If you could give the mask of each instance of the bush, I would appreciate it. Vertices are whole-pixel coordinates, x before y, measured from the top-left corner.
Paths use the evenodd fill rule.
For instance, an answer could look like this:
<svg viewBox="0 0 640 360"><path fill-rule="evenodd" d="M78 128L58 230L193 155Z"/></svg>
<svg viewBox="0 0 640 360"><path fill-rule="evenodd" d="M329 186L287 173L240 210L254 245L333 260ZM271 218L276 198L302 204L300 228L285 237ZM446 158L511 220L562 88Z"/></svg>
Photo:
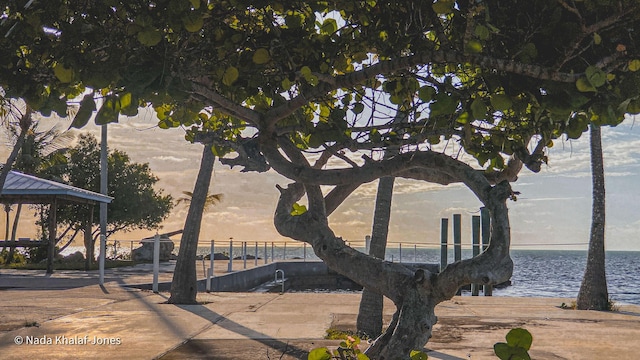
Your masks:
<svg viewBox="0 0 640 360"><path fill-rule="evenodd" d="M9 250L3 250L0 254L0 265L16 265L20 266L25 264L27 259L26 259L25 255L18 251L14 252L13 257L10 262L8 261L7 260L9 254Z"/></svg>
<svg viewBox="0 0 640 360"><path fill-rule="evenodd" d="M49 246L46 245L42 246L29 248L27 252L28 262L31 263L39 263L46 260L48 255L48 247ZM57 254L59 250L60 249L56 246L55 250L55 254Z"/></svg>

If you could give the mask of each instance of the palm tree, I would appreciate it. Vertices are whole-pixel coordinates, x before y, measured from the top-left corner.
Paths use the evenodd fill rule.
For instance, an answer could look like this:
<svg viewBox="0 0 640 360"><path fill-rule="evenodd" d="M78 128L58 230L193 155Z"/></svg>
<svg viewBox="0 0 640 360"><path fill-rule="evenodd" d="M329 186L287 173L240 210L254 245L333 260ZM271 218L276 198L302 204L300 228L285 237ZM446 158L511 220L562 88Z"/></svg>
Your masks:
<svg viewBox="0 0 640 360"><path fill-rule="evenodd" d="M589 246L586 269L577 298L577 308L583 310L609 310L609 302L606 278L605 259L605 181L602 149L601 130L600 126L595 124L590 124L590 143L591 157L592 179L593 186L592 193L592 221L591 225Z"/></svg>
<svg viewBox="0 0 640 360"><path fill-rule="evenodd" d="M205 201L203 211L206 212L210 207L215 205L222 201L223 194L215 194L207 195ZM187 205L191 204L192 199L193 197L193 193L189 191L182 191L184 197L177 199L176 204L178 205L182 203Z"/></svg>
<svg viewBox="0 0 640 360"><path fill-rule="evenodd" d="M374 214L372 233L369 254L377 258L384 259L386 249L392 197L395 177L384 177L379 179ZM362 293L357 320L357 329L359 333L364 334L371 338L376 338L382 333L383 319L383 296L371 290L364 288Z"/></svg>
<svg viewBox="0 0 640 360"><path fill-rule="evenodd" d="M168 302L174 304L196 304L197 287L196 264L195 266L200 229L203 215L207 202L212 196L207 194L210 184L215 160L215 156L212 151L211 145L205 145L204 148L200 166L193 192L189 199L189 208L185 224L180 243L179 251L170 291L171 295ZM220 193L213 195L219 197Z"/></svg>
<svg viewBox="0 0 640 360"><path fill-rule="evenodd" d="M5 126L9 129L11 133L16 134L15 139L12 145L12 150L5 163L4 163L0 172L0 193L1 193L8 175L22 147L28 132L31 127L33 122L32 111L28 106L24 111L18 110L13 102L9 101L0 96L0 100L4 100L0 104L0 118ZM18 131L15 129L21 129Z"/></svg>
<svg viewBox="0 0 640 360"><path fill-rule="evenodd" d="M61 131L57 125L53 127L45 130L40 129L38 121L33 121L30 116L28 120L21 119L18 125L10 123L7 124L8 129L11 136L15 141L12 152L17 152L12 161L14 169L30 175L41 176L43 170L51 159L61 153L66 151L66 147L73 138L73 134ZM18 203L14 219L11 240L15 240L23 203ZM11 247L6 261L11 261L15 248ZM50 169L51 175L55 173L55 170ZM5 211L7 211L7 205L5 205ZM9 231L7 226L6 234ZM9 216L7 212L7 222Z"/></svg>
<svg viewBox="0 0 640 360"><path fill-rule="evenodd" d="M389 224L391 211L391 204L395 177L384 177L379 179L374 214L369 253L370 255L380 259L384 259L386 250ZM372 338L376 338L382 333L383 319L383 296L364 287L361 298L357 320L357 331ZM397 112L392 122L397 124L407 120L407 113L402 111L403 106L398 106ZM384 155L386 157L394 156L400 152L400 148L396 146L389 146Z"/></svg>

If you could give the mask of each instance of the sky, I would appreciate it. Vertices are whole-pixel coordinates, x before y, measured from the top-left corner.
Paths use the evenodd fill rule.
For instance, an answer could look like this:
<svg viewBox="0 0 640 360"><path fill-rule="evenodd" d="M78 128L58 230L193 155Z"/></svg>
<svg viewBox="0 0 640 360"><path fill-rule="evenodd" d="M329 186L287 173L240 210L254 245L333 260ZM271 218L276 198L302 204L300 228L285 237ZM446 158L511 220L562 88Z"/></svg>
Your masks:
<svg viewBox="0 0 640 360"><path fill-rule="evenodd" d="M586 250L589 237L591 206L591 179L588 132L577 140L558 140L549 152L549 162L537 175L524 168L512 188L521 193L515 202L509 201L513 249ZM216 162L210 193L222 193L225 199L204 215L200 241L204 245L210 241L227 242L231 237L236 241L293 241L280 236L273 226L273 215L279 193L274 185L287 185L289 180L272 171L265 173L242 173ZM462 214L463 245L471 242L471 215L478 215L481 204L464 185L443 186L397 178L394 191L389 234L389 246L423 244L435 247L439 240L441 218L451 218L454 213ZM606 250L640 250L640 125L631 117L617 127L603 129L603 145L606 179L607 203ZM133 162L149 163L152 172L161 179L156 186L176 198L181 197L183 191L192 191L199 166L202 145L187 143L182 129L163 130L156 127L157 121L151 112L142 112L138 117L121 117L120 123L108 125L108 147L128 152ZM330 217L330 224L335 233L355 245L361 245L371 230L377 181L360 186ZM160 233L183 229L187 207L179 204L161 226ZM110 240L137 240L155 233L147 231L114 234ZM33 236L33 221L22 220L19 236ZM100 129L91 125L81 131L93 133L99 140ZM0 152L4 159L9 151L5 146ZM2 223L0 233L5 233Z"/></svg>

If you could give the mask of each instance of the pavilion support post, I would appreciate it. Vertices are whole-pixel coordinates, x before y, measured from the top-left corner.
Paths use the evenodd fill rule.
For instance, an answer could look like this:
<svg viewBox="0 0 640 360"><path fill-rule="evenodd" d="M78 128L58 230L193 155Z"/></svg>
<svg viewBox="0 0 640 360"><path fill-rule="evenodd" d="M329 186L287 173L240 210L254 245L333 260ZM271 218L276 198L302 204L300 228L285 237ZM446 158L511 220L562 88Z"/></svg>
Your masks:
<svg viewBox="0 0 640 360"><path fill-rule="evenodd" d="M49 235L48 248L47 267L46 274L53 274L53 262L55 254L56 235L57 221L57 201L55 197L54 198L50 205L49 224Z"/></svg>
<svg viewBox="0 0 640 360"><path fill-rule="evenodd" d="M92 228L93 222L93 217L94 205L90 203L89 208L89 212L88 217L86 221L84 232L84 241L86 253L85 264L85 271L89 271L94 260L94 256L95 244L93 240Z"/></svg>

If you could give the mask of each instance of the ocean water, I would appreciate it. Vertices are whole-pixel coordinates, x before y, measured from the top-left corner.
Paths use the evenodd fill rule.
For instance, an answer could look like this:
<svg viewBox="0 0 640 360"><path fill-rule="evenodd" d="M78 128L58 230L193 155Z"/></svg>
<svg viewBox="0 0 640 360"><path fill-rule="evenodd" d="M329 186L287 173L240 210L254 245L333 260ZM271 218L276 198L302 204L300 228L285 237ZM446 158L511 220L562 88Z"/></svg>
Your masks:
<svg viewBox="0 0 640 360"><path fill-rule="evenodd" d="M576 298L580 287L586 264L587 251L537 250L511 250L511 256L514 262L514 269L510 286L492 291L495 296L542 297L559 297ZM608 251L606 255L606 271L609 296L614 302L640 305L640 252ZM268 260L297 259L318 260L310 246L289 245L285 248L282 244L258 243L257 254L260 263L264 263L265 255ZM440 248L422 248L406 245L400 250L399 246L386 249L386 260L398 262L440 263ZM234 241L233 257L242 256L242 247ZM121 243L118 253L128 253L130 245L128 241ZM255 242L247 244L247 254L256 255ZM199 246L198 255L208 255L211 247ZM215 252L229 253L229 246L215 246ZM472 257L470 249L462 249L462 259ZM448 253L448 263L453 262L453 250L450 245ZM72 248L64 252L82 251L82 248ZM107 247L108 257L111 249Z"/></svg>

